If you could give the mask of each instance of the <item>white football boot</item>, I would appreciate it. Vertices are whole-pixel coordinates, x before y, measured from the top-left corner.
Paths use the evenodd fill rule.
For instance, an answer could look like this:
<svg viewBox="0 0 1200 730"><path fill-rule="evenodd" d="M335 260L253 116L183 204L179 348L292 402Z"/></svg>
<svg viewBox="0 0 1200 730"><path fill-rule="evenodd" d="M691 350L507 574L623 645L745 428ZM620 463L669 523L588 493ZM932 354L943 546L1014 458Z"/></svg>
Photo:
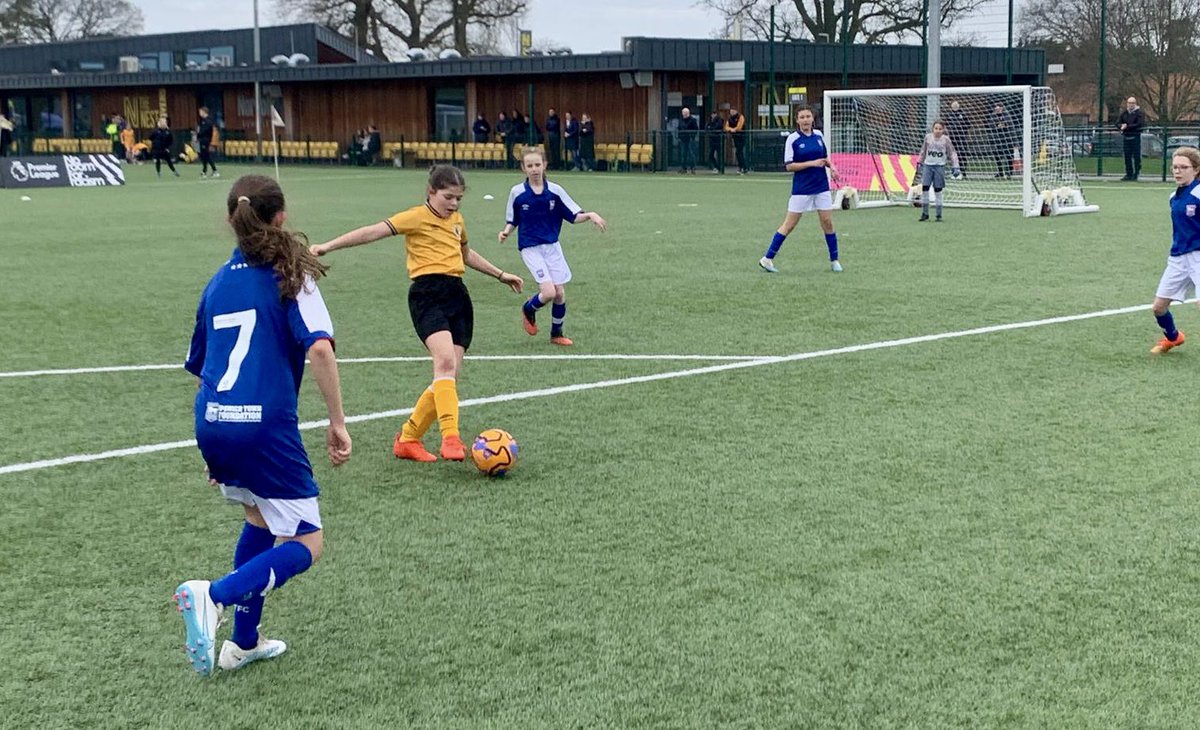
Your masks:
<svg viewBox="0 0 1200 730"><path fill-rule="evenodd" d="M224 671L234 671L258 660L274 658L284 653L287 649L286 643L280 640L268 639L260 635L257 645L251 649L245 650L239 647L235 642L227 640L223 643L218 662L218 666Z"/></svg>

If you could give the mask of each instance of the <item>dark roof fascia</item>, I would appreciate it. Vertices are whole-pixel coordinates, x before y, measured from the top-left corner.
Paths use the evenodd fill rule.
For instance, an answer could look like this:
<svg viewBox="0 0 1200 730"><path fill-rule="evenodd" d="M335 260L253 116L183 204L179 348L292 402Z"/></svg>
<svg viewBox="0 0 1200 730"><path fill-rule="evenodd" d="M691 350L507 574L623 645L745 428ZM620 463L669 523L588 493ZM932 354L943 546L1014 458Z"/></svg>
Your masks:
<svg viewBox="0 0 1200 730"><path fill-rule="evenodd" d="M116 87L144 87L252 83L256 80L265 83L351 81L576 73L637 71L629 54L597 54L591 55L522 58L481 58L407 63L349 64L333 64L292 67L239 68L169 72L38 74L0 77L0 88L10 91L41 89L72 89Z"/></svg>

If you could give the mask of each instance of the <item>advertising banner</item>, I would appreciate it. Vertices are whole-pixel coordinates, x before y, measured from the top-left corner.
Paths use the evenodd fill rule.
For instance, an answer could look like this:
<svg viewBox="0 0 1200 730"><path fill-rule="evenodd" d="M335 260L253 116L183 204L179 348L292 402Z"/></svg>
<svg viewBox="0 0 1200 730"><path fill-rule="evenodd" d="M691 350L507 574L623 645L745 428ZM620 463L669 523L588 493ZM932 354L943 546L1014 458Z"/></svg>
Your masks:
<svg viewBox="0 0 1200 730"><path fill-rule="evenodd" d="M67 187L93 187L123 185L125 181L123 169L118 159L110 154L83 154L75 155L0 158L0 187L12 188Z"/></svg>

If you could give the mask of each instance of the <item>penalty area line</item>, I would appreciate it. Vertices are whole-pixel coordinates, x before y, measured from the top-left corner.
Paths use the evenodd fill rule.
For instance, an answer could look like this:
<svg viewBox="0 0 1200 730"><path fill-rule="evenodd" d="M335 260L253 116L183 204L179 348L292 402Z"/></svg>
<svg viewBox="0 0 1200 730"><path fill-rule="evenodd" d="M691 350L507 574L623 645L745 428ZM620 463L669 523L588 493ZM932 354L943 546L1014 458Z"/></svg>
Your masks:
<svg viewBox="0 0 1200 730"><path fill-rule="evenodd" d="M988 334L1047 326L1146 311L1151 305L1143 304L1134 306L1020 322L986 326L963 330L916 336L780 356L771 356L666 372L545 388L462 400L460 406L465 407L546 397L570 393L709 374L714 373L887 349ZM195 439L139 446L116 450L0 466L0 475L37 470L78 463L83 463L196 446ZM405 408L346 417L347 423L357 423L409 415L413 409ZM301 431L327 427L328 419L300 423Z"/></svg>

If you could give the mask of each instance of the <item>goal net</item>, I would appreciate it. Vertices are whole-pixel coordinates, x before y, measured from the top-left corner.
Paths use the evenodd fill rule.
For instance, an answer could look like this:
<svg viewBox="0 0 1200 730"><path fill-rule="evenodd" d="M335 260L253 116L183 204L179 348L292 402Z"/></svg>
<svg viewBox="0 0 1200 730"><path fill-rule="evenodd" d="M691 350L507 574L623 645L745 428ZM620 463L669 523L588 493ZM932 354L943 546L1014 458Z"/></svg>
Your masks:
<svg viewBox="0 0 1200 730"><path fill-rule="evenodd" d="M1075 165L1071 142L1066 137L1054 93L1048 87L1000 86L899 89L830 90L824 93L824 135L840 178L834 185L837 201L864 207L913 203L921 194L918 153L935 120L942 120L957 152L962 176L952 177L953 166L948 163L943 201L946 206L1020 209L1027 216L1098 211L1098 206L1086 204Z"/></svg>

